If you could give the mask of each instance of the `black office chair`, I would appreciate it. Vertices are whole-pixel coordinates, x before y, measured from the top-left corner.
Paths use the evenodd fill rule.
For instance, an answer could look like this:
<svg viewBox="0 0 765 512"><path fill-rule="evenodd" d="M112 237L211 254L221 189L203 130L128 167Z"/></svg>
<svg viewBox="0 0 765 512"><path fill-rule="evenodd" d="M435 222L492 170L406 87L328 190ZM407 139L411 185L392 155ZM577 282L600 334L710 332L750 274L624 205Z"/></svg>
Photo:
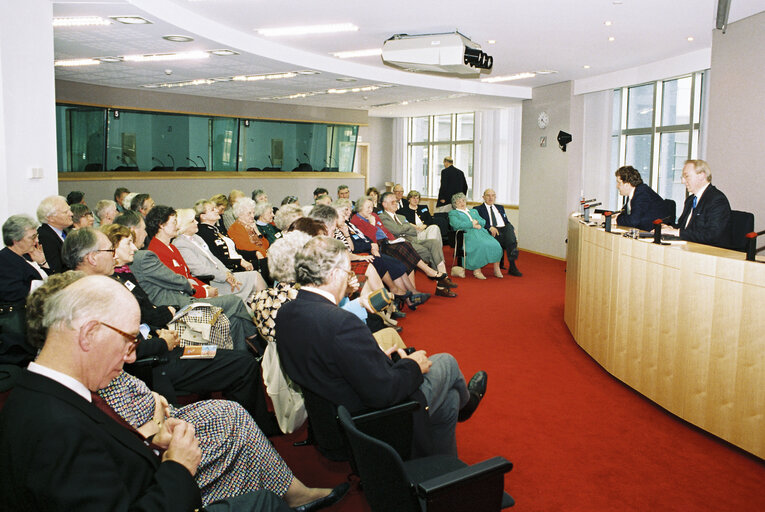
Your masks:
<svg viewBox="0 0 765 512"><path fill-rule="evenodd" d="M665 224L674 225L676 218L676 204L674 200L668 199L663 199L662 219Z"/></svg>
<svg viewBox="0 0 765 512"><path fill-rule="evenodd" d="M356 470L346 438L338 422L338 408L335 404L301 385L309 424L309 439L300 445L313 444L324 457L334 461L350 461ZM412 413L419 408L419 404L413 400L394 406L357 417L359 427L365 434L382 440L393 447L403 460L411 457L413 433L413 422Z"/></svg>
<svg viewBox="0 0 765 512"><path fill-rule="evenodd" d="M747 250L748 240L745 235L754 231L754 215L748 212L732 210L730 216L728 224L728 228L730 244L729 248L737 251L746 252Z"/></svg>
<svg viewBox="0 0 765 512"><path fill-rule="evenodd" d="M347 435L359 473L365 497L373 512L434 512L445 511L452 512L497 511L514 505L514 499L504 491L504 474L512 469L512 464L503 457L497 457L469 466L456 457L445 455L439 455L404 461L391 446L360 431L345 407L339 406L338 413L340 422Z"/></svg>
<svg viewBox="0 0 765 512"><path fill-rule="evenodd" d="M257 167L250 167L245 170L248 172L261 172L261 168Z"/></svg>

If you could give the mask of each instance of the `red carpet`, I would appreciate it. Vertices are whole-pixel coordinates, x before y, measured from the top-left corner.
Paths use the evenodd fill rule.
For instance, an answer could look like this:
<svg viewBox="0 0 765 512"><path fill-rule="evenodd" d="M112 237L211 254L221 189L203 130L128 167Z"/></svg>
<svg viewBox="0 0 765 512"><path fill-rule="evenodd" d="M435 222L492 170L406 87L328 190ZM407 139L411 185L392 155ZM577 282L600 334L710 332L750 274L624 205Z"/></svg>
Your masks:
<svg viewBox="0 0 765 512"><path fill-rule="evenodd" d="M506 479L506 489L518 501L513 510L524 512L579 511L765 511L765 463L684 423L613 378L577 346L563 322L565 262L523 252L518 264L525 277L478 281L471 276L458 280L457 299L434 298L402 321L404 341L430 353L451 352L458 360L466 379L481 368L489 373L488 390L484 400L472 419L458 426L458 444L461 458L470 464L500 454L516 466ZM346 479L348 464L324 461L312 447L292 448L292 440L305 438L304 431L272 440L301 481L311 486L332 486ZM370 510L356 485L352 493L332 510L351 512ZM433 285L419 275L418 283L425 292Z"/></svg>

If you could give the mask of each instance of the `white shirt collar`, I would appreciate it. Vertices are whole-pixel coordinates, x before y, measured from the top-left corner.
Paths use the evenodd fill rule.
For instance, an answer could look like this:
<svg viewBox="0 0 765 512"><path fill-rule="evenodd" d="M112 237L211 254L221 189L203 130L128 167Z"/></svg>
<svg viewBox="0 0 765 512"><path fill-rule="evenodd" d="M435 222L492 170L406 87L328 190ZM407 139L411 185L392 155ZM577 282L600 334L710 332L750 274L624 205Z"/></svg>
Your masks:
<svg viewBox="0 0 765 512"><path fill-rule="evenodd" d="M386 213L392 218L395 220L396 220L396 217L397 213L395 212L390 212L386 210L385 213Z"/></svg>
<svg viewBox="0 0 765 512"><path fill-rule="evenodd" d="M63 241L63 237L64 231L60 229L56 228L49 224L48 225Z"/></svg>
<svg viewBox="0 0 765 512"><path fill-rule="evenodd" d="M91 392L81 383L72 377L60 372L31 361L27 368L30 372L38 374L46 377L57 382L81 396L90 403L92 401Z"/></svg>
<svg viewBox="0 0 765 512"><path fill-rule="evenodd" d="M336 299L333 295L326 291L321 289L310 286L301 286L301 290L309 291L310 292L315 293L324 297L329 300L334 304L337 305Z"/></svg>
<svg viewBox="0 0 765 512"><path fill-rule="evenodd" d="M710 184L708 181L695 195L697 199L697 205L698 203L698 202L701 198L702 194L703 194Z"/></svg>

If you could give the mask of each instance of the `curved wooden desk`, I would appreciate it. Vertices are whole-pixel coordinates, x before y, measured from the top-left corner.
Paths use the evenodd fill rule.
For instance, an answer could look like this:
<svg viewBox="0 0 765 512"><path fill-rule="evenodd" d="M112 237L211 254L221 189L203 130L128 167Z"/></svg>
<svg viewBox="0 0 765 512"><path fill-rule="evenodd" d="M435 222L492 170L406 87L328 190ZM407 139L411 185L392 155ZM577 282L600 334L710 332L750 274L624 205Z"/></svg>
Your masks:
<svg viewBox="0 0 765 512"><path fill-rule="evenodd" d="M761 458L765 458L765 264L745 261L744 254L697 244L662 246L628 238L580 223L577 217L569 218L565 314L565 321L577 343L611 374L677 416Z"/></svg>

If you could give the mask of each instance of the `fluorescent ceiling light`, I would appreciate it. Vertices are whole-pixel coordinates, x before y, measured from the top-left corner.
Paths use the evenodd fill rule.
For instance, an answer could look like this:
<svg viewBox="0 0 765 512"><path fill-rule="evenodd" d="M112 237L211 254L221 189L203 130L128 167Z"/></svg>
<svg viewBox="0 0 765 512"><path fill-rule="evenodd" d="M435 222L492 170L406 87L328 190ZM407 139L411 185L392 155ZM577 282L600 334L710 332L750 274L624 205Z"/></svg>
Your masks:
<svg viewBox="0 0 765 512"><path fill-rule="evenodd" d="M344 59L349 58L353 58L374 56L378 56L382 54L382 48L376 48L374 49L370 49L350 51L344 51L332 53L332 55L338 58Z"/></svg>
<svg viewBox="0 0 765 512"><path fill-rule="evenodd" d="M123 57L123 61L136 62L154 62L163 61L180 60L205 59L210 57L209 53L202 51L193 51L191 52L185 52L156 54L134 55L127 55Z"/></svg>
<svg viewBox="0 0 765 512"><path fill-rule="evenodd" d="M125 24L153 24L148 20L139 16L110 16L111 19L120 23Z"/></svg>
<svg viewBox="0 0 765 512"><path fill-rule="evenodd" d="M285 73L259 74L260 75L243 75L233 76L230 80L237 81L253 81L272 80L292 78L296 77L298 73L292 72L287 72Z"/></svg>
<svg viewBox="0 0 765 512"><path fill-rule="evenodd" d="M97 60L101 62L111 63L118 62L122 62L122 58L121 57L113 56L107 56L103 57L98 57Z"/></svg>
<svg viewBox="0 0 765 512"><path fill-rule="evenodd" d="M554 74L558 72L555 70L539 70L535 72L535 73L539 75Z"/></svg>
<svg viewBox="0 0 765 512"><path fill-rule="evenodd" d="M96 16L83 16L79 17L59 17L53 18L53 27L68 27L91 26L103 26L110 25L112 21Z"/></svg>
<svg viewBox="0 0 765 512"><path fill-rule="evenodd" d="M220 49L218 50L210 50L209 53L219 56L228 56L239 55L239 53L235 51L228 49Z"/></svg>
<svg viewBox="0 0 765 512"><path fill-rule="evenodd" d="M54 66L59 67L87 66L90 65L99 65L101 62L98 60L86 58L81 59L72 59L58 60L54 61Z"/></svg>
<svg viewBox="0 0 765 512"><path fill-rule="evenodd" d="M193 37L188 36L178 35L168 35L166 36L162 36L162 38L168 41L175 42L181 42L181 43L194 41Z"/></svg>
<svg viewBox="0 0 765 512"><path fill-rule="evenodd" d="M358 31L358 27L350 23L343 23L341 24L335 24L300 26L269 28L257 29L258 34L265 36L307 35L310 34L323 34Z"/></svg>
<svg viewBox="0 0 765 512"><path fill-rule="evenodd" d="M376 90L380 88L379 86L365 86L361 87L357 87L340 89L332 88L325 91L329 94L344 94L349 93L368 92Z"/></svg>
<svg viewBox="0 0 765 512"><path fill-rule="evenodd" d="M481 79L482 82L489 83L503 82L507 81L511 81L535 77L537 73L529 72L524 72L511 75L492 77Z"/></svg>

